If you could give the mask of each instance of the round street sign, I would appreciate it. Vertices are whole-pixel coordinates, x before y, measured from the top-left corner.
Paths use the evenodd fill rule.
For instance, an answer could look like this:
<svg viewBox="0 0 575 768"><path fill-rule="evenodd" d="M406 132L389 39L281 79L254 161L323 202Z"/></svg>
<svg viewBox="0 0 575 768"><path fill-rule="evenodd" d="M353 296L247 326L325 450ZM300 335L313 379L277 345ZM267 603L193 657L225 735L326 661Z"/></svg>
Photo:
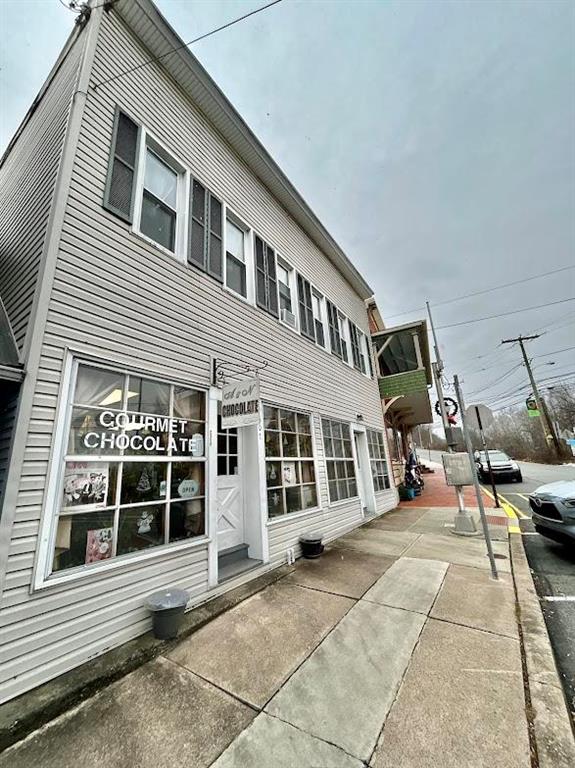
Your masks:
<svg viewBox="0 0 575 768"><path fill-rule="evenodd" d="M466 407L465 414L466 422L467 426L473 429L479 429L479 422L477 416L477 410L479 413L479 417L481 421L481 425L483 429L489 427L494 421L493 413L485 404L474 404Z"/></svg>

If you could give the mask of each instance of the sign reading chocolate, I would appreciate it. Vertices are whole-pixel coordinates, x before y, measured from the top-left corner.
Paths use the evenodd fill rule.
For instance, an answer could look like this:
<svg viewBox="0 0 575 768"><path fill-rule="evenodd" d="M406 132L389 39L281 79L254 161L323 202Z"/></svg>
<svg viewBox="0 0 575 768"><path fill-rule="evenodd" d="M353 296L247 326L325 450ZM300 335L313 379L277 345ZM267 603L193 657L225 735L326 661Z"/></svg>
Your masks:
<svg viewBox="0 0 575 768"><path fill-rule="evenodd" d="M260 423L260 387L258 378L252 378L224 385L222 392L222 406L221 413L223 429L245 426Z"/></svg>
<svg viewBox="0 0 575 768"><path fill-rule="evenodd" d="M103 431L89 431L83 437L84 447L93 450L97 449L109 451L119 450L142 451L156 454L160 453L185 454L196 457L204 455L204 439L201 433L190 434L187 420L162 416L135 414L121 412L103 411L98 418Z"/></svg>

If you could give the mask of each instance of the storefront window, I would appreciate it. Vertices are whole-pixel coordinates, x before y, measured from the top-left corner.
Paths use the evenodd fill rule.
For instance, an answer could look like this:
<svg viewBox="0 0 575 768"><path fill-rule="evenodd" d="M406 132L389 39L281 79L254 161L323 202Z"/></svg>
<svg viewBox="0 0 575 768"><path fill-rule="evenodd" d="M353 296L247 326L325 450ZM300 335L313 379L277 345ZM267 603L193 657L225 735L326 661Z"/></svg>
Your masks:
<svg viewBox="0 0 575 768"><path fill-rule="evenodd" d="M386 460L384 438L383 432L367 429L367 435L368 447L370 459L371 470L375 492L386 490L390 487L389 477Z"/></svg>
<svg viewBox="0 0 575 768"><path fill-rule="evenodd" d="M264 425L266 464L266 475L268 506L268 517L272 518L291 513L317 507L317 494L310 419L309 415L268 406L264 407Z"/></svg>
<svg viewBox="0 0 575 768"><path fill-rule="evenodd" d="M334 502L356 497L358 493L353 457L351 437L349 424L327 419L322 419L322 426L330 502Z"/></svg>
<svg viewBox="0 0 575 768"><path fill-rule="evenodd" d="M54 542L53 571L59 571L186 539L205 535L205 392L82 364L78 364L74 394L70 406L70 423L60 481L60 497Z"/></svg>

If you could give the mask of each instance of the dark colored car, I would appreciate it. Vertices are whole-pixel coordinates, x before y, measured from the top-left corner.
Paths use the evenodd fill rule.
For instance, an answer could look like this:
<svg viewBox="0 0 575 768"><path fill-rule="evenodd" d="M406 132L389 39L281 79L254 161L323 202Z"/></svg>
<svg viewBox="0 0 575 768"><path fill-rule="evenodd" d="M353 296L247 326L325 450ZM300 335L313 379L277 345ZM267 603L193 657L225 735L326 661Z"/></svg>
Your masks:
<svg viewBox="0 0 575 768"><path fill-rule="evenodd" d="M514 480L518 482L522 482L522 474L519 465L504 452L497 450L488 450L489 458L495 482L499 480ZM479 479L483 482L489 482L490 478L486 452L478 450L475 454L475 461Z"/></svg>
<svg viewBox="0 0 575 768"><path fill-rule="evenodd" d="M575 480L569 481L560 481L547 484L536 489L529 497L529 503L533 513L532 518L536 531L542 535L555 541L564 542L568 540L575 541Z"/></svg>

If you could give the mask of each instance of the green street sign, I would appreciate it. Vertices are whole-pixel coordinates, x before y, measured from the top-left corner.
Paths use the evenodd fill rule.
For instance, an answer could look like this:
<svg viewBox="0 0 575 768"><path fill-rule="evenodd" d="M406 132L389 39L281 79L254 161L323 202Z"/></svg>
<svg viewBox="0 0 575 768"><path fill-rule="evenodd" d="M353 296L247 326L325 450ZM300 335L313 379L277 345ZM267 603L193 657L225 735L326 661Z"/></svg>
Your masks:
<svg viewBox="0 0 575 768"><path fill-rule="evenodd" d="M535 398L531 396L526 399L526 404L528 416L534 418L540 416L540 412L538 408L537 402Z"/></svg>

